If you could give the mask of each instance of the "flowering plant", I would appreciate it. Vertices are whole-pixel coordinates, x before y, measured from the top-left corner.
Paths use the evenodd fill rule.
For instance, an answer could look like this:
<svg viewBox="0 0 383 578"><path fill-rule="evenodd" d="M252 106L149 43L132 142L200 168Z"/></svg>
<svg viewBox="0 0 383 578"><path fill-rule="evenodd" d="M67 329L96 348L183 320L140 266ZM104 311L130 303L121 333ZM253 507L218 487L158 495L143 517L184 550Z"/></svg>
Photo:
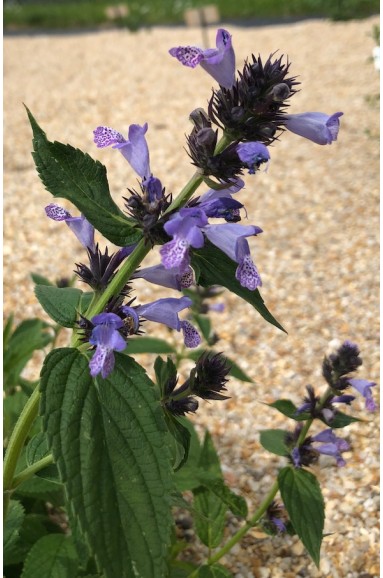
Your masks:
<svg viewBox="0 0 383 578"><path fill-rule="evenodd" d="M187 139L188 151L196 172L176 197L168 192L151 168L146 125L130 124L127 136L112 128L99 125L94 131L95 146L116 148L138 175L138 190L129 189L124 211L111 199L105 166L72 146L50 141L28 109L33 135L33 158L43 184L52 195L70 201L81 213L77 217L53 202L45 208L47 218L65 222L87 252L88 263L76 263L75 275L89 289L85 292L69 283L54 285L44 278L35 278L37 299L56 325L33 322L13 330L11 321L6 325L6 363L9 396L17 385L24 388L27 400L8 441L4 467L6 560L10 566L22 563L22 576L31 577L44 556L49 562L49 575L122 577L231 576L218 561L256 524L269 534L296 533L318 566L324 529L324 502L319 483L310 467L324 454L332 457L336 466L344 466L349 443L335 431L359 420L338 408L353 402L352 390L364 396L368 412L376 409L372 394L374 383L354 375L362 362L357 344L347 341L323 360L322 373L328 387L319 394L310 386L300 407L282 398L269 405L294 422L294 428L263 430L260 439L262 447L286 460L264 499L251 514L246 501L226 486L210 433L201 443L191 422L201 399L225 403L229 374L244 378L237 366L223 354L212 350L210 325L198 310L203 298L213 297L219 285L244 299L267 322L283 330L260 296L261 276L251 253L249 239L262 233L260 226L239 223L246 210L240 199L246 178L252 179L272 161L269 148L287 130L323 146L336 141L342 113L327 114L316 112L288 114L287 110L299 84L282 58L252 56L236 76L235 56L229 31L218 29L215 48L206 50L188 46L171 48L170 55L187 67L201 66L216 82L207 110L199 108L189 114L193 127ZM177 558L183 546L175 537L172 507L190 508L194 516L196 534L211 552L203 564L186 563ZM60 514L51 533L35 528L37 537L27 548L24 535L32 523L19 487L43 482L40 512L53 502ZM152 321L182 334L184 348L194 350L194 365L181 385L177 351L151 334ZM21 370L32 351L50 344L52 348L44 361L39 383L29 384L20 377ZM134 294L136 278L173 290L172 296L144 303ZM132 354L159 349L169 357L155 359L153 381ZM222 545L227 510L244 521L238 532ZM57 348L54 343L61 326L72 329L71 346ZM144 267L144 259L159 245L158 264ZM112 254L95 239L95 232L119 248ZM21 362L14 353L21 341L26 352ZM310 434L313 423L320 426L318 433ZM192 492L192 505L182 494ZM196 196L200 185L206 189Z"/></svg>

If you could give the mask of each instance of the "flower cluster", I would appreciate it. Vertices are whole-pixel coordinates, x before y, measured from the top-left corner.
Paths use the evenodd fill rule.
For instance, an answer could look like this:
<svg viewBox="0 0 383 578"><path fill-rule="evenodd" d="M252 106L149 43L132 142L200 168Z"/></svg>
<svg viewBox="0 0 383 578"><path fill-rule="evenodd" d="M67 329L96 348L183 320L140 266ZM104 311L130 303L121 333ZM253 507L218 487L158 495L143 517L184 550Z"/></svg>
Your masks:
<svg viewBox="0 0 383 578"><path fill-rule="evenodd" d="M262 284L261 277L251 255L249 239L262 233L260 226L239 224L244 204L238 199L245 182L240 178L244 170L253 175L270 161L269 146L285 128L321 144L328 144L337 139L340 112L330 116L320 113L286 114L289 100L296 91L297 80L289 75L290 64L270 56L264 64L260 57L245 62L243 69L236 78L235 57L231 36L225 29L218 29L215 49L204 50L191 46L170 48L170 55L191 69L199 65L210 74L219 85L213 92L207 112L200 108L189 114L194 128L187 138L192 163L197 167L201 182L205 181L211 187L200 196L192 198L193 191L173 208L172 195L167 194L159 178L152 174L147 140L148 124L130 124L126 138L116 129L99 125L94 131L94 143L100 148L111 146L122 154L139 177L139 192L129 188L130 196L125 198L127 211L135 226L141 230L146 242L162 245L159 252L161 262L151 267L136 269L130 281L139 278L179 291L194 285L193 253L210 244L236 264L234 276L243 288L255 292ZM163 323L184 333L185 345L196 347L200 339L194 327L186 320L180 321L178 313L191 305L188 298L170 298L144 305L123 304L131 289L126 286L119 294L110 299L104 311L90 319L81 321L85 337L96 350L91 361L91 374L105 377L113 370L113 351L124 351L128 336L139 332L140 318ZM45 210L51 219L65 221L88 251L89 265L77 264L76 274L97 293L102 293L116 274L121 263L135 249L135 245L120 248L114 255L100 250L94 239L94 229L84 216L72 217L64 208L51 204ZM218 129L224 130L222 138L218 142Z"/></svg>
<svg viewBox="0 0 383 578"><path fill-rule="evenodd" d="M350 405L356 397L342 392L352 387L365 398L365 406L368 411L375 411L376 407L371 388L377 384L370 381L353 377L349 375L357 370L363 364L358 346L350 341L345 341L335 352L325 357L322 366L322 373L327 382L329 387L323 397L316 396L313 386L306 386L308 394L303 403L296 411L296 418L307 412L308 419L318 419L331 426L339 413L338 404ZM334 457L338 466L345 466L345 461L341 454L351 448L344 439L337 436L330 427L313 436L306 437L303 441L299 442L303 426L300 422L292 433L286 435L286 446L291 449L290 458L295 467L308 466L316 462L320 454L325 454Z"/></svg>

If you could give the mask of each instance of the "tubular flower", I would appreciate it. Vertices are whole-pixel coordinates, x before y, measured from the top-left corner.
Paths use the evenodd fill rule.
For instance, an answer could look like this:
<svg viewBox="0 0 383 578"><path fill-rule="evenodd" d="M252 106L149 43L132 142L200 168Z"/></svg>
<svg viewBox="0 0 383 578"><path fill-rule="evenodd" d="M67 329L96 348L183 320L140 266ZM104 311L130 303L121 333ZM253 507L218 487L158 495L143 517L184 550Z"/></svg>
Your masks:
<svg viewBox="0 0 383 578"><path fill-rule="evenodd" d="M166 269L161 263L147 268L139 269L133 276L133 278L142 278L151 283L166 287L180 291L180 290L188 288L194 284L194 275L193 270L190 266L181 274L178 268Z"/></svg>
<svg viewBox="0 0 383 578"><path fill-rule="evenodd" d="M203 229L206 236L211 242L238 264L235 276L241 285L246 288L253 291L262 284L261 278L257 269L251 258L249 245L245 237L256 235L262 233L262 229L256 226L244 226L233 223L226 224L210 225Z"/></svg>
<svg viewBox="0 0 383 578"><path fill-rule="evenodd" d="M117 329L123 328L123 323L120 317L113 313L102 313L94 317L91 321L94 327L88 342L96 346L96 350L89 364L91 377L94 377L100 373L104 379L113 371L115 360L113 351L120 351L124 350L127 344Z"/></svg>
<svg viewBox="0 0 383 578"><path fill-rule="evenodd" d="M163 298L147 304L133 307L128 306L124 306L120 309L124 315L132 317L138 321L139 317L152 321L164 324L173 329L183 332L184 338L184 342L187 347L196 347L201 341L199 334L191 324L187 321L181 321L177 315L180 311L191 306L192 302L187 296L180 298ZM138 327L137 322L133 328L133 333Z"/></svg>
<svg viewBox="0 0 383 578"><path fill-rule="evenodd" d="M262 163L268 163L270 159L270 155L268 149L263 143L259 142L246 142L244 143L240 143L237 147L237 153L241 161L247 166L249 170L249 174L254 174L259 168Z"/></svg>
<svg viewBox="0 0 383 578"><path fill-rule="evenodd" d="M311 440L313 442L318 442L322 444L314 449L321 454L329 455L335 458L338 467L343 467L346 463L341 454L341 453L349 450L350 448L349 444L343 439L336 436L331 429L327 429L312 437Z"/></svg>
<svg viewBox="0 0 383 578"><path fill-rule="evenodd" d="M173 237L173 239L161 247L160 252L163 264L166 269L178 268L181 274L187 271L190 264L189 247L200 248L204 245L203 235L200 228L208 224L208 220L206 214L200 208L183 208L170 217L169 221L165 223L164 228L167 234Z"/></svg>
<svg viewBox="0 0 383 578"><path fill-rule="evenodd" d="M51 219L57 221L65 221L68 226L72 231L83 246L91 251L95 251L94 228L84 216L76 217L72 217L70 213L60 206L53 203L45 207L46 215Z"/></svg>
<svg viewBox="0 0 383 578"><path fill-rule="evenodd" d="M235 56L232 44L231 35L225 30L221 28L217 30L216 41L216 48L203 50L194 46L177 47L169 49L169 53L184 65L189 67L194 68L199 64L207 72L222 86L229 89L235 82Z"/></svg>
<svg viewBox="0 0 383 578"><path fill-rule="evenodd" d="M337 140L340 124L339 118L344 114L342 112L338 112L331 115L332 116L318 112L308 112L299 114L285 115L285 127L290 131L298 135L308 139L317 144L324 145L331 144L332 142Z"/></svg>
<svg viewBox="0 0 383 578"><path fill-rule="evenodd" d="M145 135L148 129L148 124L146 123L142 126L135 124L129 125L128 135L128 139L125 139L122 134L112 128L104 126L99 126L93 131L94 137L94 141L98 148L102 148L110 146L119 150L142 180L142 185L146 191L151 201L157 201L158 197L162 197L162 185L158 178L152 176L150 169L149 151Z"/></svg>
<svg viewBox="0 0 383 578"><path fill-rule="evenodd" d="M375 402L373 399L372 394L371 387L376 386L376 383L363 379L352 378L348 379L348 383L358 391L365 399L365 406L367 410L371 412L375 411L377 407Z"/></svg>

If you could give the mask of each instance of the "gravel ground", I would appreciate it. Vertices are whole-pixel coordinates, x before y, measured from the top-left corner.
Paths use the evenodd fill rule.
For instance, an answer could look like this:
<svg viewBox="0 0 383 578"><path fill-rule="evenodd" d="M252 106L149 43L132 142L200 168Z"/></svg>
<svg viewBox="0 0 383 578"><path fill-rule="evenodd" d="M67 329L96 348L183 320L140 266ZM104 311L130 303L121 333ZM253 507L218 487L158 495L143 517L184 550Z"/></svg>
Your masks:
<svg viewBox="0 0 383 578"><path fill-rule="evenodd" d="M262 298L289 334L284 334L268 324L235 296L225 296L226 310L212 317L221 338L218 348L235 358L255 382L249 385L234 380L229 384L230 401L203 404L193 420L200 426L208 425L214 435L228 483L247 497L251 512L267 492L283 460L265 453L259 445L259 430L271 427L286 427L283 418L260 404L286 396L299 404L306 384L321 385L320 363L331 341L349 339L358 342L365 360L361 375L377 382L379 375L379 282L378 278L379 152L379 76L370 59L373 46L371 31L378 18L340 23L315 20L260 28L231 26L238 67L251 52L265 57L276 50L290 57L292 73L299 76L301 91L292 99L291 112L320 111L327 112L344 111L338 143L323 148L288 132L273 148L269 171L249 178L240 199L246 204L250 222L260 226L265 232L252 243L255 259L263 279ZM207 103L213 80L200 69L188 70L167 55L168 47L201 41L199 29L159 28L132 33L123 30L67 35L44 35L4 37L4 314L14 311L17 320L42 314L33 294L29 271L39 272L53 279L69 275L75 262L84 259L84 253L64 226L45 219L43 209L52 199L40 183L31 158L31 133L22 103L29 107L51 140L67 142L86 151L107 166L111 189L117 203L135 181L135 175L119 154L109 149L97 150L92 141L92 130L101 123L125 132L130 123L148 123L152 170L175 195L193 172L184 149L190 110ZM318 472L326 502L326 522L321 567L317 570L296 538L269 538L254 529L224 560L237 578L299 577L368 578L379 576L378 534L378 416L366 414L360 401L354 403L364 421L346 431L352 446L345 468L337 469L327 460ZM144 285L140 293L141 302L167 293ZM192 542L189 553L197 556L201 553ZM229 521L228 534L236 528L236 520ZM208 33L213 46L215 32Z"/></svg>

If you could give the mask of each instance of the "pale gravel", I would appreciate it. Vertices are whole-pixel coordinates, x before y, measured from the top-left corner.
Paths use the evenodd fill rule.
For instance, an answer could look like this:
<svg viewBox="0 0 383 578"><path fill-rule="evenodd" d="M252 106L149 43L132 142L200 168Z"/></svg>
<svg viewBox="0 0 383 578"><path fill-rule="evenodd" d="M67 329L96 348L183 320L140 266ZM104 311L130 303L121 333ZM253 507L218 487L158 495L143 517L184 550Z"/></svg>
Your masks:
<svg viewBox="0 0 383 578"><path fill-rule="evenodd" d="M306 384L321 385L320 362L331 340L351 339L360 345L365 362L360 376L379 381L379 235L379 110L376 98L379 91L379 76L370 59L373 46L371 31L378 18L340 23L316 20L262 27L231 27L238 65L252 52L266 57L276 50L290 57L292 74L299 75L302 90L293 99L290 112L319 111L328 112L343 111L339 140L330 147L321 147L288 133L273 147L269 172L246 178L247 188L241 194L251 222L262 227L265 232L251 243L263 281L262 294L268 307L287 330L287 335L264 322L249 306L233 296L225 295L226 311L212 316L220 336L219 349L234 357L254 380L254 385L231 381L229 402L203 403L194 420L199 426L209 425L222 458L225 476L233 488L245 494L252 511L267 492L283 460L266 453L259 445L259 429L287 426L282 416L261 404L289 396L298 404ZM91 133L98 124L110 125L125 133L129 124L148 122L152 169L174 195L193 173L184 149L190 110L207 104L213 81L201 70L186 70L166 54L169 47L200 42L200 30L180 27L137 31L113 30L79 34L4 37L4 314L14 311L17 320L42 313L33 294L29 271L39 272L53 279L69 275L75 262L84 259L84 253L63 225L46 220L42 208L52 200L39 181L31 156L31 133L22 103L28 106L51 140L67 141L106 164L112 193L117 203L137 178L121 156L110 149L96 150ZM379 520L378 516L379 454L378 415L366 415L359 400L354 404L365 421L345 431L352 444L345 469L336 469L329 460L318 473L326 502L326 534L322 550L321 570L317 570L296 538L268 538L255 529L223 560L237 578L292 578L299 577L366 578L379 576ZM141 302L167 293L141 284ZM235 518L230 520L228 534L237 527ZM204 549L195 552L193 545L189 554L198 556Z"/></svg>

